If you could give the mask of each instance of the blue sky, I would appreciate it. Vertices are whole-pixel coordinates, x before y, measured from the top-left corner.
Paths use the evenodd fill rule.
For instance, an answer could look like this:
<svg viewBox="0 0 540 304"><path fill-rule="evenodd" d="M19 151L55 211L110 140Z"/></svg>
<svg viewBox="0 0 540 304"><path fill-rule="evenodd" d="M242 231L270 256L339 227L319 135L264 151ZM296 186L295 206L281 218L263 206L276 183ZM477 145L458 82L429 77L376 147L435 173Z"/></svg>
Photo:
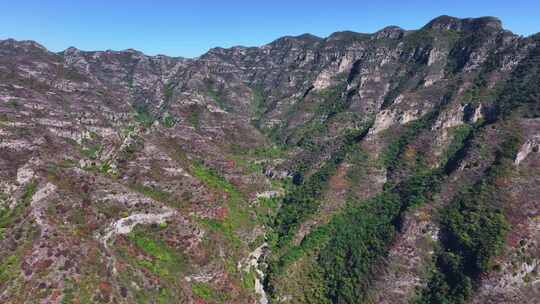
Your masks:
<svg viewBox="0 0 540 304"><path fill-rule="evenodd" d="M419 28L433 18L443 14L461 17L496 16L502 19L505 28L522 35L540 32L540 1L457 0L453 1L422 0L396 1L380 0L362 1L275 0L259 1L207 0L203 1L99 0L65 0L49 1L27 0L0 0L0 39L10 38L35 40L53 51L60 51L70 46L75 46L84 50L118 50L134 48L149 54L163 54L174 56L195 57L216 46L229 47L235 45L254 46L264 44L284 35L296 35L308 32L320 36L326 36L335 31L350 30L361 32L373 32L388 25L397 25L407 29Z"/></svg>

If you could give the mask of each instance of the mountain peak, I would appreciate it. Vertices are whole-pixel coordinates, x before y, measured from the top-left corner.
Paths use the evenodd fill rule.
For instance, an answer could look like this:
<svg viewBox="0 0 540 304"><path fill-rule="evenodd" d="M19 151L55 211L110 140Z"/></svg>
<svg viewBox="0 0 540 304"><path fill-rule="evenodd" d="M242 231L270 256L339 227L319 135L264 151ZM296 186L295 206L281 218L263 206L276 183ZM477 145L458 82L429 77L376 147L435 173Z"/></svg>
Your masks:
<svg viewBox="0 0 540 304"><path fill-rule="evenodd" d="M488 16L484 17L472 18L463 18L463 19L446 15L442 15L434 19L427 24L424 28L436 29L451 30L473 30L481 28L491 28L497 30L502 30L502 24L501 20L495 17Z"/></svg>
<svg viewBox="0 0 540 304"><path fill-rule="evenodd" d="M39 49L44 51L48 50L43 46L35 41L31 40L17 40L10 38L5 40L0 40L0 44L4 45L8 45L13 47L30 48Z"/></svg>
<svg viewBox="0 0 540 304"><path fill-rule="evenodd" d="M296 36L285 36L277 39L271 43L270 44L292 43L308 44L315 43L322 41L324 39L317 36L307 33L306 33Z"/></svg>
<svg viewBox="0 0 540 304"><path fill-rule="evenodd" d="M388 26L380 30L374 34L377 39L382 38L398 39L404 35L405 30L400 27L396 26Z"/></svg>

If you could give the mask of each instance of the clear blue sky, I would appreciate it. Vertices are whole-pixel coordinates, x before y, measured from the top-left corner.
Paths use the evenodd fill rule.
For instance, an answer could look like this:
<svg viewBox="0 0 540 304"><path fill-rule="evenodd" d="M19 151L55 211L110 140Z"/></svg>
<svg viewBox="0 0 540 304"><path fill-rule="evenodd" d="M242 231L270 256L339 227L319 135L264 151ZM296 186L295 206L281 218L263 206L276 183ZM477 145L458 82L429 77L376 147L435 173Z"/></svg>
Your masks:
<svg viewBox="0 0 540 304"><path fill-rule="evenodd" d="M149 54L163 54L174 56L195 57L216 46L229 47L235 45L254 46L264 44L284 35L296 35L308 32L320 36L326 36L335 31L350 30L361 32L373 32L387 25L397 25L407 29L419 28L434 17L444 14L460 17L496 16L502 19L505 28L522 35L540 32L540 0L490 0L458 0L452 1L422 0L394 1L384 0L322 1L286 0L217 1L209 0L200 1L102 0L58 0L54 1L32 0L0 0L0 39L13 38L20 40L27 39L35 40L53 51L60 51L70 46L75 46L84 50L118 50L134 48Z"/></svg>

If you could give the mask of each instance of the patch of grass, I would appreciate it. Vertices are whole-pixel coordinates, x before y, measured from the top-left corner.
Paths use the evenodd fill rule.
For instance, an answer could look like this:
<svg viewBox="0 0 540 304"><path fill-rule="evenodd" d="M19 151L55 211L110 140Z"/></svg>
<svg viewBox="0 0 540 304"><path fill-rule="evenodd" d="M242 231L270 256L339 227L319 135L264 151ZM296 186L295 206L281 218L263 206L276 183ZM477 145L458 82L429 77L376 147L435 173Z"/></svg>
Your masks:
<svg viewBox="0 0 540 304"><path fill-rule="evenodd" d="M61 303L62 304L70 304L74 303L75 297L73 288L66 288L63 290L64 294Z"/></svg>
<svg viewBox="0 0 540 304"><path fill-rule="evenodd" d="M208 186L215 189L226 192L236 197L240 195L240 194L232 184L231 184L224 178L214 169L206 167L201 163L195 162L192 167L194 176L196 177Z"/></svg>
<svg viewBox="0 0 540 304"><path fill-rule="evenodd" d="M465 125L454 127L450 132L452 136L452 140L446 150L444 154L443 161L448 161L454 155L464 146L465 142L469 137L473 133L474 129L471 125L465 124Z"/></svg>
<svg viewBox="0 0 540 304"><path fill-rule="evenodd" d="M69 217L69 221L75 226L79 226L79 227L84 225L87 223L86 218L86 212L84 209L80 208L72 208Z"/></svg>
<svg viewBox="0 0 540 304"><path fill-rule="evenodd" d="M288 147L272 144L274 145L264 145L253 148L247 148L234 144L230 146L236 160L237 159L255 158L261 160L269 160L274 159L281 158L286 156L286 148Z"/></svg>
<svg viewBox="0 0 540 304"><path fill-rule="evenodd" d="M242 242L236 234L235 229L239 227L233 223L234 222L227 218L225 220L221 220L209 218L204 218L199 221L207 227L207 228L216 233L221 234L227 238L235 248L241 248Z"/></svg>
<svg viewBox="0 0 540 304"><path fill-rule="evenodd" d="M10 255L0 261L0 286L8 282L9 281L16 275L20 272L20 257L16 255Z"/></svg>
<svg viewBox="0 0 540 304"><path fill-rule="evenodd" d="M242 278L242 287L246 290L254 290L255 286L256 277L257 275L255 271L250 271L248 272L244 272L244 274Z"/></svg>
<svg viewBox="0 0 540 304"><path fill-rule="evenodd" d="M171 83L169 83L165 85L164 86L163 92L164 96L165 102L169 102L173 96L174 90L175 85Z"/></svg>
<svg viewBox="0 0 540 304"><path fill-rule="evenodd" d="M65 280L63 292L64 292L64 297L61 303L70 303L89 304L97 302L105 302L101 296L99 299L91 297L94 294L100 281L99 275L95 273L84 273L81 277L76 283L72 280ZM99 296L99 293L95 294Z"/></svg>
<svg viewBox="0 0 540 304"><path fill-rule="evenodd" d="M369 160L369 156L368 153L360 149L355 152L356 153L351 153L346 160L352 165L347 172L346 177L351 183L355 184L359 182L362 177L366 174L366 165Z"/></svg>
<svg viewBox="0 0 540 304"><path fill-rule="evenodd" d="M218 106L222 109L226 111L230 111L231 110L230 106L226 104L223 97L222 92L221 92L217 90L212 87L212 84L209 84L207 88L207 93Z"/></svg>
<svg viewBox="0 0 540 304"><path fill-rule="evenodd" d="M4 123L10 122L10 118L5 114L3 113L1 114L0 115L0 125Z"/></svg>
<svg viewBox="0 0 540 304"><path fill-rule="evenodd" d="M233 161L234 161L235 165L240 167L245 168L248 173L261 172L262 172L263 167L261 163L258 163L252 160L248 160L245 156L234 155L230 155L229 158Z"/></svg>
<svg viewBox="0 0 540 304"><path fill-rule="evenodd" d="M155 119L155 117L149 112L148 107L148 106L144 104L142 104L134 106L135 110L135 120L145 127L149 127L154 123Z"/></svg>
<svg viewBox="0 0 540 304"><path fill-rule="evenodd" d="M106 161L108 162L103 162L99 167L99 172L101 172L103 174L108 174L112 168L110 162Z"/></svg>
<svg viewBox="0 0 540 304"><path fill-rule="evenodd" d="M21 197L21 204L25 204L23 205L29 204L32 197L35 192L36 192L37 188L37 181L34 180L30 182L25 186L23 193Z"/></svg>
<svg viewBox="0 0 540 304"><path fill-rule="evenodd" d="M256 157L265 158L279 158L284 156L284 147L283 147L276 145L273 145L269 146L263 146L255 148L252 151L252 155Z"/></svg>
<svg viewBox="0 0 540 304"><path fill-rule="evenodd" d="M135 125L131 124L125 127L121 128L120 132L122 137L125 138L129 135L134 133L135 131Z"/></svg>
<svg viewBox="0 0 540 304"><path fill-rule="evenodd" d="M405 150L408 145L428 124L428 116L424 116L424 117L417 120L411 122L404 126L400 133L398 137L394 136L392 140L388 145L381 156L381 160L385 167L392 169L397 168L398 166L403 164L402 160L401 155Z"/></svg>
<svg viewBox="0 0 540 304"><path fill-rule="evenodd" d="M242 203L244 200L243 194L239 191L229 182L214 169L206 167L201 163L197 162L192 165L192 174L210 188L218 191L227 193L227 199L226 204L228 212L226 216L223 220L209 219L202 219L201 221L214 231L222 233L227 237L236 248L240 247L242 243L236 234L237 229L247 229L255 224L249 215L248 211L244 208Z"/></svg>
<svg viewBox="0 0 540 304"><path fill-rule="evenodd" d="M215 290L207 284L202 282L194 282L192 285L192 290L193 294L203 300L216 303L221 303L228 299L228 297L224 294Z"/></svg>
<svg viewBox="0 0 540 304"><path fill-rule="evenodd" d="M12 108L17 110L21 108L23 106L17 101L18 100L12 99L8 101L7 105Z"/></svg>
<svg viewBox="0 0 540 304"><path fill-rule="evenodd" d="M177 208L181 207L181 203L177 199L172 193L159 189L155 187L147 186L140 184L129 184L131 189L151 198L155 200L166 204L173 207Z"/></svg>
<svg viewBox="0 0 540 304"><path fill-rule="evenodd" d="M169 115L165 115L162 119L162 125L166 128L172 128L176 124L176 120L173 116Z"/></svg>
<svg viewBox="0 0 540 304"><path fill-rule="evenodd" d="M72 159L63 159L57 163L57 166L61 168L71 168L76 167L78 166L78 162L76 160Z"/></svg>
<svg viewBox="0 0 540 304"><path fill-rule="evenodd" d="M2 192L0 192L0 206L2 206L7 202L8 196L6 193Z"/></svg>
<svg viewBox="0 0 540 304"><path fill-rule="evenodd" d="M112 178L116 178L118 177L118 173L113 170L110 161L103 161L105 162L92 163L89 165L87 165L82 169L89 172L93 172L100 173L104 175L107 175Z"/></svg>
<svg viewBox="0 0 540 304"><path fill-rule="evenodd" d="M257 85L252 88L252 96L251 105L253 116L252 122L256 127L260 127L260 121L261 119L268 109L268 105L266 103L266 97L262 85Z"/></svg>
<svg viewBox="0 0 540 304"><path fill-rule="evenodd" d="M191 111L188 115L187 120L190 125L196 129L199 129L200 125L200 113L198 109L197 110Z"/></svg>
<svg viewBox="0 0 540 304"><path fill-rule="evenodd" d="M98 156L100 152L101 154L102 149L102 145L100 144L96 144L86 147L82 148L80 151L82 155L90 159L95 160Z"/></svg>
<svg viewBox="0 0 540 304"><path fill-rule="evenodd" d="M257 206L255 210L259 222L263 223L266 227L271 227L274 219L278 211L279 206L281 198L279 197L274 197L270 198L257 198Z"/></svg>
<svg viewBox="0 0 540 304"><path fill-rule="evenodd" d="M187 259L182 253L170 248L167 244L162 241L151 238L141 229L136 229L128 235L128 239L132 242L147 255L151 257L150 259L137 259L136 261L137 265L145 268L162 278L172 281L176 281L178 279L178 275L187 269Z"/></svg>
<svg viewBox="0 0 540 304"><path fill-rule="evenodd" d="M0 237L3 238L3 232L7 229L11 227L16 218L20 216L29 205L32 198L37 189L37 183L34 179L25 186L22 196L14 208L10 209L6 207L0 206Z"/></svg>
<svg viewBox="0 0 540 304"><path fill-rule="evenodd" d="M169 289L163 287L159 289L159 292L157 302L159 304L167 304L172 302L173 298Z"/></svg>

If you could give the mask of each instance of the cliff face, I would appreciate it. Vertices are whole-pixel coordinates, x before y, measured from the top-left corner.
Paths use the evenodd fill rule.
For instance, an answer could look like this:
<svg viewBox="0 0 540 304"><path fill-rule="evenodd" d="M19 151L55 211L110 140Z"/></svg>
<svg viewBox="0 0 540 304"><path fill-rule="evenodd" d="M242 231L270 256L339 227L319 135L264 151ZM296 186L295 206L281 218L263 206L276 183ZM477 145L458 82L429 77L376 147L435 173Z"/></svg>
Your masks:
<svg viewBox="0 0 540 304"><path fill-rule="evenodd" d="M539 291L540 230L540 36L521 37L503 29L497 18L460 19L442 15L415 32L391 26L372 34L337 32L324 39L307 34L282 38L261 47L216 48L196 59L147 56L135 50L91 52L71 48L54 54L33 41L0 40L0 298L3 303L43 302L48 303L177 303L356 303L534 303Z"/></svg>

